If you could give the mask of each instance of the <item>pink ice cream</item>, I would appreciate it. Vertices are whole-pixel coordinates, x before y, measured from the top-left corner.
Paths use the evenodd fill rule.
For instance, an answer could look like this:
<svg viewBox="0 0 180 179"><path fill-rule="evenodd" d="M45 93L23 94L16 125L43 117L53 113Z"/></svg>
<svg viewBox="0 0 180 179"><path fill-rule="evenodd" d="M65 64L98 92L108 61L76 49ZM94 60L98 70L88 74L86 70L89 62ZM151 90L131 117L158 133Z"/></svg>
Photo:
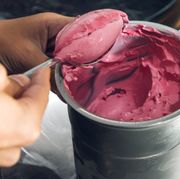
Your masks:
<svg viewBox="0 0 180 179"><path fill-rule="evenodd" d="M88 67L73 67L72 65L64 64L62 68L62 72L64 79L64 84L70 95L83 107L90 112L102 117L113 120L122 121L142 121L154 119L167 115L179 109L180 109L180 34L167 34L150 27L143 25L138 25L126 24L126 21L121 27L117 38L108 50L105 47L94 44L95 46L92 50L84 47L79 51L89 51L89 54L96 54L96 51L100 48L102 52L100 56L98 55L99 60L97 64L86 66ZM101 33L105 36L109 34L101 29ZM80 57L80 63L83 63L83 57ZM91 41L85 34L87 41ZM79 19L79 24L81 21L81 16ZM91 14L89 14L89 18L91 19ZM86 59L91 59L86 56ZM69 28L73 26L69 25ZM97 55L93 55L94 58Z"/></svg>
<svg viewBox="0 0 180 179"><path fill-rule="evenodd" d="M115 10L108 9L104 10L99 10L91 12L76 18L73 22L68 25L57 35L55 48L54 55L56 58L61 60L61 62L67 62L71 64L77 64L88 63L96 60L104 54L114 43L117 37L122 30L124 24L128 22L127 15L123 12Z"/></svg>

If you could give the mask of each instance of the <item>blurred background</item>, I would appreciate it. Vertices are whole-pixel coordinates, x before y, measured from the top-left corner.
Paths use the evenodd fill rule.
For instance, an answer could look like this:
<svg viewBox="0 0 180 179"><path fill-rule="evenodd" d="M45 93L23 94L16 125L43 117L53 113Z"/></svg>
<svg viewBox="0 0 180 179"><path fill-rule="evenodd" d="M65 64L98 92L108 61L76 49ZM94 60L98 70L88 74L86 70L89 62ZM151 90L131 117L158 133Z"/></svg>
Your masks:
<svg viewBox="0 0 180 179"><path fill-rule="evenodd" d="M45 12L50 11L60 13L65 15L74 16L79 15L91 10L103 8L112 8L121 10L126 12L131 20L141 20L152 21L162 23L178 29L180 28L180 0L141 0L143 1L137 0L81 0L0 0L0 18L11 18L24 16L33 14L41 12Z"/></svg>

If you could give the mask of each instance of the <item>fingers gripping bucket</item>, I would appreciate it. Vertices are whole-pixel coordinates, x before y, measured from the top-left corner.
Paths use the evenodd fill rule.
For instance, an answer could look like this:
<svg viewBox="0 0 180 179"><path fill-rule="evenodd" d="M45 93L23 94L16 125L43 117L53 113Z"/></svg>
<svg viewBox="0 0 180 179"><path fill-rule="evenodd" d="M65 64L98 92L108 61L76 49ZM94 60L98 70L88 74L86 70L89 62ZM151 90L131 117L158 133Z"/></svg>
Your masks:
<svg viewBox="0 0 180 179"><path fill-rule="evenodd" d="M57 88L67 103L68 105L68 111L72 129L72 135L75 159L76 170L78 179L176 179L180 178L180 110L177 111L165 117L150 121L142 122L120 122L108 120L94 115L81 108L69 95L64 87L63 82L60 76L60 66L57 64L55 73ZM147 24L163 31L177 31L173 29L159 24L139 21L134 21L130 23L136 23Z"/></svg>

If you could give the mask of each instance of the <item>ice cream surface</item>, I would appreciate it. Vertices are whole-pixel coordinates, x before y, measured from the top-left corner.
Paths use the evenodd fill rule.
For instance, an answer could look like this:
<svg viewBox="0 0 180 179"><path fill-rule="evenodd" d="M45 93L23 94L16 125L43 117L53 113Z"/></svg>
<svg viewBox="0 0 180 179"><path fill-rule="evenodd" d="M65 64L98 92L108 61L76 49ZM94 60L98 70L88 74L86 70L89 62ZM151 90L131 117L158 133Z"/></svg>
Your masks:
<svg viewBox="0 0 180 179"><path fill-rule="evenodd" d="M62 68L62 72L64 79L64 84L70 95L83 107L90 112L102 117L113 120L122 121L142 121L154 119L164 116L173 112L180 108L180 33L169 33L161 32L151 27L145 25L129 24L124 23L117 38L108 50L104 50L103 55L99 56L98 63L84 67L75 67L71 65L64 64ZM89 50L93 54L92 50L102 48L95 44L94 49L88 49L84 48L85 51ZM102 30L107 36L107 32Z"/></svg>
<svg viewBox="0 0 180 179"><path fill-rule="evenodd" d="M77 64L88 63L94 61L104 54L114 43L117 37L122 30L124 24L128 22L127 15L123 12L117 10L107 9L101 10L93 11L78 17L71 23L67 25L64 29L59 32L56 39L56 43L55 47L54 56L62 62L67 62L71 64Z"/></svg>

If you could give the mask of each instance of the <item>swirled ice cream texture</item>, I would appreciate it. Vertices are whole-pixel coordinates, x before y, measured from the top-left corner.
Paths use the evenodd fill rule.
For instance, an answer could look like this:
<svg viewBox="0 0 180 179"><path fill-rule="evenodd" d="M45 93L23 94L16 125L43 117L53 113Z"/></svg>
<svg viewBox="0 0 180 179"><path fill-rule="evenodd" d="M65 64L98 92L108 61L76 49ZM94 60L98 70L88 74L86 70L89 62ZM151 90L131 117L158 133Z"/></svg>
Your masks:
<svg viewBox="0 0 180 179"><path fill-rule="evenodd" d="M90 112L102 117L112 120L123 121L142 121L154 119L167 115L179 109L180 107L180 35L177 33L164 33L150 27L143 25L136 25L130 24L125 26L118 36L112 47L100 58L98 63L92 66L84 67L74 67L70 65L64 65L62 69L64 80L64 84L70 95L83 107Z"/></svg>
<svg viewBox="0 0 180 179"><path fill-rule="evenodd" d="M55 58L60 60L62 62L66 62L74 65L79 64L89 63L94 61L103 55L114 43L118 35L122 30L124 26L128 21L127 15L121 11L109 9L105 9L103 10L99 10L93 11L76 18L73 22L64 27L58 34L56 39L56 43L54 53Z"/></svg>

